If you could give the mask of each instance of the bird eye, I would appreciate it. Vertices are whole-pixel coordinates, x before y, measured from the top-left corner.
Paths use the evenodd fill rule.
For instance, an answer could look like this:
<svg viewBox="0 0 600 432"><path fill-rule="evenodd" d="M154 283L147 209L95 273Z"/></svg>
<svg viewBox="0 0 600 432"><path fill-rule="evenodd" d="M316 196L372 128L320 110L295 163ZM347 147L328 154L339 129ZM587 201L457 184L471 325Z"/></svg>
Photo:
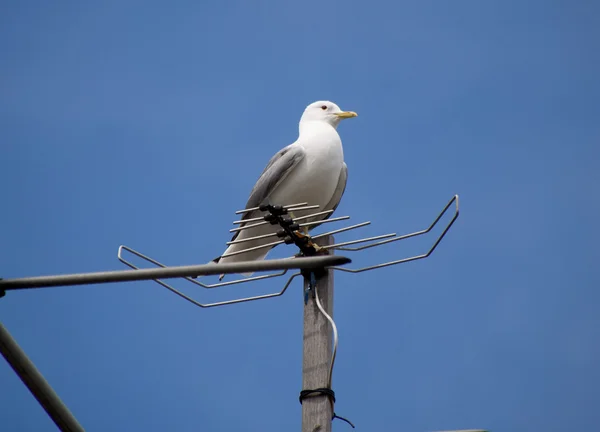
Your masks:
<svg viewBox="0 0 600 432"><path fill-rule="evenodd" d="M322 111L323 110L327 110L327 106L326 105L322 105L324 106L321 106Z"/></svg>

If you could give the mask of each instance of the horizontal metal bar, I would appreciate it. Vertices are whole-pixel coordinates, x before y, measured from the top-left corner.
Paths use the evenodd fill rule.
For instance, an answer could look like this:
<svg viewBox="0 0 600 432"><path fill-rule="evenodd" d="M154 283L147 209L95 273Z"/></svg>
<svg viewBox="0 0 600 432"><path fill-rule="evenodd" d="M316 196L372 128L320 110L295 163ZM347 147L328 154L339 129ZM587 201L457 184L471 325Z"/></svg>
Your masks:
<svg viewBox="0 0 600 432"><path fill-rule="evenodd" d="M396 233L387 234L371 237L339 243L325 246L321 246L322 249L345 249L342 247L349 245L356 244L388 238L396 236Z"/></svg>
<svg viewBox="0 0 600 432"><path fill-rule="evenodd" d="M259 207L255 207L241 210L236 211L235 214L242 214L247 212L259 210L261 206L257 206ZM287 208L297 207L307 205L309 204L306 202L301 202L303 203L299 203L287 205L282 206L282 207Z"/></svg>
<svg viewBox="0 0 600 432"><path fill-rule="evenodd" d="M276 232L272 232L274 233L270 233L251 237L238 240L236 240L230 241L225 244L230 245L243 243L258 240L267 238L272 237L277 237L278 233Z"/></svg>
<svg viewBox="0 0 600 432"><path fill-rule="evenodd" d="M295 211L301 211L306 210L317 209L321 206L317 205L307 205L309 206L291 207L287 208L287 210L290 214L291 213Z"/></svg>
<svg viewBox="0 0 600 432"><path fill-rule="evenodd" d="M304 216L293 218L293 221L296 222L302 220L308 219L310 218L333 213L336 210L325 210L327 211L322 211L314 213L309 214Z"/></svg>
<svg viewBox="0 0 600 432"><path fill-rule="evenodd" d="M350 216L340 216L342 217L337 217L335 218L317 221L302 223L298 225L301 227L305 227L314 225L318 225L335 222L338 221L350 219Z"/></svg>
<svg viewBox="0 0 600 432"><path fill-rule="evenodd" d="M336 210L325 210L327 211L322 211L299 217L293 218L294 222L307 219L314 217L330 214L334 212Z"/></svg>
<svg viewBox="0 0 600 432"><path fill-rule="evenodd" d="M312 239L313 240L324 237L324 236L336 234L347 231L365 226L371 224L370 220L365 222L354 225L338 229L324 233L314 236L311 237Z"/></svg>
<svg viewBox="0 0 600 432"><path fill-rule="evenodd" d="M227 242L226 244L229 245L252 241L265 238L274 237L278 235L276 231L272 233L266 234ZM333 213L334 210L329 210L320 212L300 217L293 219L295 222L306 219L319 216L328 214ZM248 222L264 219L262 218L255 218L253 219L249 219ZM311 224L320 224L325 222L320 221L318 222L314 222ZM307 226L305 223L299 226ZM350 217L348 216L342 218L347 219ZM261 224L267 224L265 222ZM239 221L233 222L235 223Z"/></svg>
<svg viewBox="0 0 600 432"><path fill-rule="evenodd" d="M205 304L199 302L163 281L156 279L152 280L182 298L202 308L207 308L245 302L275 297L283 295L289 286L293 279L301 274L301 271L290 276L288 280L281 291L273 293L218 302ZM286 273L289 270L285 269L278 273L241 279L233 281L214 284L210 285L202 283L188 277L183 279L205 288L214 288L227 285L243 283L268 278L280 276ZM139 257L145 260L161 267L166 267L161 263L134 250L126 246L120 246L118 256L119 260L131 268L137 269L138 267L127 261L122 256L122 250L126 250ZM289 257L288 259L293 259L296 257Z"/></svg>
<svg viewBox="0 0 600 432"><path fill-rule="evenodd" d="M299 217L292 219L295 221L306 219L317 216L329 214L334 212L334 210L326 210L328 211L324 211L311 214L305 216ZM261 216L261 217L252 218L233 221L233 224L238 224L254 222L263 221L265 216ZM303 208L297 208L295 209L289 209L294 211L302 209ZM311 206L310 208L317 208L320 206ZM309 207L304 207L308 209Z"/></svg>
<svg viewBox="0 0 600 432"><path fill-rule="evenodd" d="M229 230L229 232L236 232L241 231L260 226L270 224L270 222L264 221L264 216L261 218L254 218L247 221L247 222L259 220L263 220L262 222L258 222L256 223L235 228ZM307 219L318 216L330 213L333 213L334 210L329 210L327 211L319 212L299 217L293 219L294 222ZM338 218L339 219L326 220L326 221L318 222L318 224L324 223L328 221L331 222L337 220L343 220ZM351 218L348 216L341 217L345 219ZM312 225L317 224L317 222L313 222ZM236 221L233 222L236 223Z"/></svg>
<svg viewBox="0 0 600 432"><path fill-rule="evenodd" d="M234 228L229 230L230 233L236 232L260 226L269 224L271 222L263 221L262 222L252 223L254 224L245 225L241 227Z"/></svg>
<svg viewBox="0 0 600 432"><path fill-rule="evenodd" d="M334 255L329 256L301 257L290 259L280 259L257 261L248 261L233 263L208 264L134 270L128 270L45 276L0 280L0 291L7 290L78 285L120 282L196 276L280 270L287 269L313 269L346 264L351 262L350 258Z"/></svg>
<svg viewBox="0 0 600 432"><path fill-rule="evenodd" d="M242 219L233 221L233 223L234 225L251 223L253 222L264 221L264 216L260 216L260 217L251 218L247 219Z"/></svg>
<svg viewBox="0 0 600 432"><path fill-rule="evenodd" d="M184 277L184 279L196 285L206 289L211 289L225 286L272 278L281 276L288 272L288 268L274 273L263 275L248 277L231 281L208 284L203 283L191 277ZM124 264L133 269L140 269L138 267L124 258L122 252L125 250L134 255L150 263L163 268L167 268L168 266L161 263L156 260L141 253L127 246L121 245L118 250L118 259ZM285 259L292 259L296 257L292 256ZM160 281L154 280L158 282Z"/></svg>
<svg viewBox="0 0 600 432"><path fill-rule="evenodd" d="M220 258L224 258L237 255L256 250L258 250L266 248L271 248L278 245L282 244L286 241L284 240L277 240L279 241L272 242L257 246L248 248L241 250L233 252L228 253L224 253Z"/></svg>
<svg viewBox="0 0 600 432"><path fill-rule="evenodd" d="M279 240L277 241L271 242L261 245L229 253L222 255L222 257L227 257L245 253L251 251L272 247L282 244L286 241L284 240ZM314 225L319 225L327 223L330 223L342 220L346 220L350 218L349 216L342 216L337 218L327 219L322 221L318 221L310 222L299 224L299 227L308 227ZM272 237L276 237L278 233L271 233L238 240L227 242L227 245L236 244ZM308 215L297 219L296 220L308 218L312 216ZM323 237L323 235L321 235L314 238ZM245 226L240 229L246 228Z"/></svg>

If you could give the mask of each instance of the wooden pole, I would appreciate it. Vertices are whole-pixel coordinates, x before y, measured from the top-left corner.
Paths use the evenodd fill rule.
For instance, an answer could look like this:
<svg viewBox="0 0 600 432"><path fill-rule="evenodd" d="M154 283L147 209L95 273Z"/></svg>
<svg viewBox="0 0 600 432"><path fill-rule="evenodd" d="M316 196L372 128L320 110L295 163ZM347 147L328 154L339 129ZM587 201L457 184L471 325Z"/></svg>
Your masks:
<svg viewBox="0 0 600 432"><path fill-rule="evenodd" d="M303 371L302 380L303 390L311 390L328 387L329 371L332 354L333 343L332 338L332 329L328 321L320 311L312 292L308 296L308 300L304 308L303 348ZM322 394L304 398L302 405L302 432L331 432L331 424L333 412L329 396ZM333 318L333 270L315 273L316 287L320 302L327 314ZM333 244L333 236L328 236L318 240L318 244L322 246ZM310 282L310 273L305 273L304 282L304 289L308 289Z"/></svg>

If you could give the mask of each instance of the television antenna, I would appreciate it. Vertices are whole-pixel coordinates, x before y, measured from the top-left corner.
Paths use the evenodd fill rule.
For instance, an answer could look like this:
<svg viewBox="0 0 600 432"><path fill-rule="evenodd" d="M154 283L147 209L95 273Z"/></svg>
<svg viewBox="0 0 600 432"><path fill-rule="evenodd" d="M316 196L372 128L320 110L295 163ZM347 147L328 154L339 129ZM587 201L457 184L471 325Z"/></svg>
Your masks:
<svg viewBox="0 0 600 432"><path fill-rule="evenodd" d="M236 241L240 243L256 240L267 243L236 251L230 255L240 254L261 248L269 248L283 244L294 244L298 253L287 258L267 260L185 266L168 266L123 244L118 248L117 258L131 270L46 276L0 280L0 298L9 290L120 282L142 280L152 280L176 295L200 308L210 308L283 296L297 277L303 277L304 295L303 389L300 393L302 408L302 431L331 431L331 419L340 418L354 427L350 421L336 415L334 411L335 394L331 387L338 342L338 332L333 317L333 271L339 271L354 274L380 269L426 258L432 254L459 216L459 197L455 194L427 228L404 235L393 233L355 239L336 243L333 236L345 232L352 232L370 224L369 221L343 227L312 236L306 233L308 228L348 220L349 216L330 218L332 211L320 211L318 206L307 203L268 205L237 211L237 215L259 210L260 216L250 219L235 220L232 233L260 225L272 225L271 233ZM8 332L0 322L0 351L39 402L62 431L80 431L84 430ZM427 251L413 256L398 258L357 268L344 267L352 260L343 256L333 255L333 251L358 252L430 233L454 204L454 211L449 221ZM203 303L177 289L164 280L182 278L195 286L210 290L227 286L254 282L266 279L281 278L285 280L280 290L267 294ZM271 272L265 274L209 284L201 281L198 277L222 274L238 274L247 272ZM133 255L154 268L141 268L130 262ZM293 211L315 211L305 216L294 218Z"/></svg>

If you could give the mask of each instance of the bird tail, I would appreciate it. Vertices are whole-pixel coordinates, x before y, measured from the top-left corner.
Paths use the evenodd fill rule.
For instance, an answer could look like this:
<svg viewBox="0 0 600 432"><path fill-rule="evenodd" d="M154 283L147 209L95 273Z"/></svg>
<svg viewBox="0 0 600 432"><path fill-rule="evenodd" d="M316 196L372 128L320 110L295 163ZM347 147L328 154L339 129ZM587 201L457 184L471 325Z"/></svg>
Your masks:
<svg viewBox="0 0 600 432"><path fill-rule="evenodd" d="M220 261L222 257L220 256L219 256L214 259L208 262L207 264L214 263L214 264L218 264ZM219 277L219 281L220 281L224 278L225 274L220 274Z"/></svg>

